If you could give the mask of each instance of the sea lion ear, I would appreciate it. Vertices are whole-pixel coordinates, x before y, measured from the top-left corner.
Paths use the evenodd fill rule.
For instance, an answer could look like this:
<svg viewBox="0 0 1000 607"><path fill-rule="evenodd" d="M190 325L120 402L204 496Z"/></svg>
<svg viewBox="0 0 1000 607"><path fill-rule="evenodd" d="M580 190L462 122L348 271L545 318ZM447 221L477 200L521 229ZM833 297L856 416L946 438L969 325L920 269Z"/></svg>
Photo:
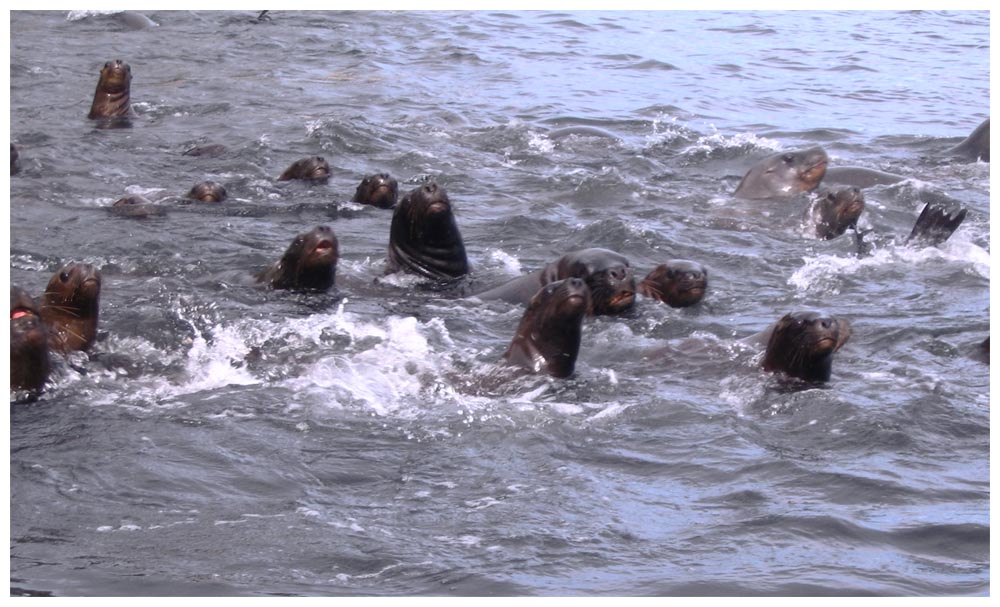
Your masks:
<svg viewBox="0 0 1000 607"><path fill-rule="evenodd" d="M540 279L541 284L544 285L558 280L559 268L559 261L550 263L543 268Z"/></svg>

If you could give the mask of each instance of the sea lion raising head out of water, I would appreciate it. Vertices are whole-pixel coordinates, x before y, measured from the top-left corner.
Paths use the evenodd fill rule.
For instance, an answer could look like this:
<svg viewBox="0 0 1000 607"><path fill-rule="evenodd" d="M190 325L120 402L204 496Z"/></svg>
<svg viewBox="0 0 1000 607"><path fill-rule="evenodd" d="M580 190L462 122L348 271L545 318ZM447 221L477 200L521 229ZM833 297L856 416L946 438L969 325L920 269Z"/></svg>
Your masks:
<svg viewBox="0 0 1000 607"><path fill-rule="evenodd" d="M64 352L89 349L96 339L101 285L101 274L92 264L77 262L70 262L52 276L43 295L41 309L42 317L50 330L50 347L53 351Z"/></svg>
<svg viewBox="0 0 1000 607"><path fill-rule="evenodd" d="M225 189L221 184L211 181L204 181L193 186L191 190L187 193L186 198L207 203L216 203L224 201L227 197L227 193Z"/></svg>
<svg viewBox="0 0 1000 607"><path fill-rule="evenodd" d="M638 292L647 297L653 298L675 308L688 307L701 301L707 289L707 270L700 264L685 260L671 260L654 268L637 286Z"/></svg>
<svg viewBox="0 0 1000 607"><path fill-rule="evenodd" d="M99 120L102 127L110 128L131 126L130 119L132 114L130 102L131 67L119 59L105 63L102 69L88 118Z"/></svg>
<svg viewBox="0 0 1000 607"><path fill-rule="evenodd" d="M568 278L544 285L532 298L520 322L515 335L504 356L508 362L530 369L537 373L545 372L554 377L561 378L569 377L573 373L581 342L582 324L591 304L589 290L581 278Z"/></svg>
<svg viewBox="0 0 1000 607"><path fill-rule="evenodd" d="M370 205L388 210L396 205L398 196L398 185L396 180L386 173L381 173L366 176L358 186L352 200L354 202Z"/></svg>
<svg viewBox="0 0 1000 607"><path fill-rule="evenodd" d="M816 188L825 175L828 161L827 153L820 147L815 147L800 151L782 152L763 158L746 173L734 193L734 197L748 199L788 198L800 193L809 192Z"/></svg>
<svg viewBox="0 0 1000 607"><path fill-rule="evenodd" d="M458 228L450 201L444 189L433 182L428 182L406 194L396 207L391 221L387 268L387 273L402 271L440 282L451 282L469 273L469 266L463 239Z"/></svg>
<svg viewBox="0 0 1000 607"><path fill-rule="evenodd" d="M830 379L833 355L847 342L851 335L851 328L848 322L817 311L800 311L787 314L774 324L771 328L762 364L765 371L780 371L792 377L808 381L824 382Z"/></svg>
<svg viewBox="0 0 1000 607"><path fill-rule="evenodd" d="M841 235L849 228L856 228L858 220L865 207L864 197L860 189L855 187L846 187L834 191L826 190L820 193L819 198L809 206L806 212L806 222L814 227L816 237L823 240L829 240Z"/></svg>
<svg viewBox="0 0 1000 607"><path fill-rule="evenodd" d="M633 272L626 257L616 252L600 248L590 248L570 252L539 270L515 279L474 296L484 301L498 299L523 305L527 304L540 287L555 281L574 277L583 279L590 290L592 303L591 310L593 315L606 315L622 313L632 308L635 300L636 284Z"/></svg>
<svg viewBox="0 0 1000 607"><path fill-rule="evenodd" d="M278 177L278 181L286 181L296 179L309 181L317 183L324 183L329 179L330 173L330 167L327 161L321 156L313 156L298 160L291 165Z"/></svg>
<svg viewBox="0 0 1000 607"><path fill-rule="evenodd" d="M311 231L298 235L292 242L282 257L269 268L257 275L257 282L267 282L273 289L316 290L323 291L328 290L334 285L336 268L339 257L339 248L338 241L332 229L326 226L318 226Z"/></svg>
<svg viewBox="0 0 1000 607"><path fill-rule="evenodd" d="M50 369L49 356L49 335L48 330L41 317L41 310L28 293L19 287L11 285L10 327L10 390L23 390L36 392L41 390L48 377Z"/></svg>

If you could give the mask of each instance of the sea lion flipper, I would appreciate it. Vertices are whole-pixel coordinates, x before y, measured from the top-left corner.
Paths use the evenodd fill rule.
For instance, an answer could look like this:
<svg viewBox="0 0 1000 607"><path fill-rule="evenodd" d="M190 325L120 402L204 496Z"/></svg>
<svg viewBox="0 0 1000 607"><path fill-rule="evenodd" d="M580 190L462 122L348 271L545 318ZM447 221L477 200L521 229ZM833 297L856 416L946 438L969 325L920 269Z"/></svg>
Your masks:
<svg viewBox="0 0 1000 607"><path fill-rule="evenodd" d="M967 215L967 209L961 207L957 210L933 203L928 203L921 212L905 242L909 244L932 246L944 243L959 226Z"/></svg>

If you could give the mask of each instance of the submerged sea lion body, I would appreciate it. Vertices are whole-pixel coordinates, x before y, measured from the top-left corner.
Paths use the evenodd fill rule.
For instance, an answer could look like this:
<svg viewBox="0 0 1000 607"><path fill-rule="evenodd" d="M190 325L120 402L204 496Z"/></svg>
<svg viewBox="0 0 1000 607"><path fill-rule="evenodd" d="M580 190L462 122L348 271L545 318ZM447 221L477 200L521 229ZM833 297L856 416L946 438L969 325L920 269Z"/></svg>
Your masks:
<svg viewBox="0 0 1000 607"><path fill-rule="evenodd" d="M358 186L351 201L386 209L395 207L398 197L398 185L396 180L386 173L381 173L366 176Z"/></svg>
<svg viewBox="0 0 1000 607"><path fill-rule="evenodd" d="M10 331L10 390L25 390L35 392L41 391L50 373L49 349L49 332L41 316L40 308L27 292L19 287L11 285Z"/></svg>
<svg viewBox="0 0 1000 607"><path fill-rule="evenodd" d="M71 262L55 273L49 282L42 298L41 314L50 331L50 349L59 352L89 349L96 339L101 285L101 274L93 265L77 262Z"/></svg>
<svg viewBox="0 0 1000 607"><path fill-rule="evenodd" d="M990 119L988 118L978 126L973 131L965 140L955 147L948 151L949 153L969 160L976 161L990 162Z"/></svg>
<svg viewBox="0 0 1000 607"><path fill-rule="evenodd" d="M278 177L278 181L286 181L296 179L310 181L316 183L324 183L329 179L330 173L330 167L327 161L323 157L317 156L313 156L298 160L291 165Z"/></svg>
<svg viewBox="0 0 1000 607"><path fill-rule="evenodd" d="M396 206L390 226L390 238L386 273L401 271L422 276L435 281L450 282L469 273L469 266L464 243L457 225L450 201L444 189L431 182L411 190Z"/></svg>
<svg viewBox="0 0 1000 607"><path fill-rule="evenodd" d="M783 152L771 155L757 162L744 176L733 195L738 198L753 199L786 198L814 190L823 178L827 170L828 156L822 147L815 147L804 150Z"/></svg>
<svg viewBox="0 0 1000 607"><path fill-rule="evenodd" d="M647 297L653 298L675 308L688 307L701 301L707 289L707 270L700 264L685 260L671 260L654 268L637 286L637 291Z"/></svg>
<svg viewBox="0 0 1000 607"><path fill-rule="evenodd" d="M616 314L626 311L634 305L636 284L633 272L626 257L613 251L599 248L589 248L569 253L539 270L513 280L474 296L484 301L498 299L523 305L527 305L540 288L552 282L569 278L582 278L590 290L593 315Z"/></svg>
<svg viewBox="0 0 1000 607"><path fill-rule="evenodd" d="M520 322L515 335L504 356L508 362L531 370L537 373L544 372L554 377L561 378L569 377L573 373L581 341L583 319L591 306L589 289L581 278L568 278L544 285L532 298Z"/></svg>
<svg viewBox="0 0 1000 607"><path fill-rule="evenodd" d="M140 195L131 195L119 199L112 204L110 208L112 214L121 217L137 218L160 217L166 215L165 209L160 205L154 203Z"/></svg>
<svg viewBox="0 0 1000 607"><path fill-rule="evenodd" d="M257 282L267 282L272 289L314 290L327 291L335 284L336 267L339 257L339 246L335 234L328 226L319 226L308 232L298 235L290 245L282 257L269 268L256 276Z"/></svg>
<svg viewBox="0 0 1000 607"><path fill-rule="evenodd" d="M101 71L99 80L88 117L89 119L100 120L99 125L108 128L124 127L131 126L130 118L132 114L130 99L131 67L119 59L105 63Z"/></svg>
<svg viewBox="0 0 1000 607"><path fill-rule="evenodd" d="M892 185L904 181L906 177L899 175L862 167L845 166L829 167L823 180L824 185L828 184L861 188L868 188L880 185Z"/></svg>

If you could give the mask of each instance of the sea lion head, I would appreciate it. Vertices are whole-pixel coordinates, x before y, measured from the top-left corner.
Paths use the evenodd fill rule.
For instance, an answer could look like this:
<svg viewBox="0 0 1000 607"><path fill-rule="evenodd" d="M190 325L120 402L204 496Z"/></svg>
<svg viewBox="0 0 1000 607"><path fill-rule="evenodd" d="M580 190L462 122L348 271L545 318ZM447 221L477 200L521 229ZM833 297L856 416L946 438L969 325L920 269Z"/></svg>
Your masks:
<svg viewBox="0 0 1000 607"><path fill-rule="evenodd" d="M546 283L559 279L572 277L583 278L590 290L592 302L592 314L597 315L618 314L626 311L633 307L635 301L636 283L633 271L626 257L616 252L600 248L591 248L572 252L562 257L543 272L542 282Z"/></svg>
<svg viewBox="0 0 1000 607"><path fill-rule="evenodd" d="M767 371L781 371L792 377L810 381L826 381L830 379L833 355L847 342L851 335L850 323L818 311L809 310L786 314L773 326L763 360L763 368Z"/></svg>
<svg viewBox="0 0 1000 607"><path fill-rule="evenodd" d="M96 313L98 305L101 287L101 274L92 264L79 262L70 262L52 276L48 284L43 299L46 306L54 306L71 307L78 310L91 310Z"/></svg>
<svg viewBox="0 0 1000 607"><path fill-rule="evenodd" d="M358 186L352 201L386 209L392 208L396 205L398 196L398 185L396 180L386 173L381 173L366 176Z"/></svg>
<svg viewBox="0 0 1000 607"><path fill-rule="evenodd" d="M330 167L327 161L321 156L313 156L298 160L290 166L279 176L278 181L284 181L298 179L310 181L318 183L324 183L330 178Z"/></svg>
<svg viewBox="0 0 1000 607"><path fill-rule="evenodd" d="M11 390L40 390L49 373L48 346L49 337L47 328L42 319L40 307L24 289L11 284L10 331L10 344Z"/></svg>
<svg viewBox="0 0 1000 607"><path fill-rule="evenodd" d="M88 349L96 339L101 285L101 274L93 265L80 262L70 262L54 274L47 286L42 299L42 316L50 328L50 345L60 351Z"/></svg>
<svg viewBox="0 0 1000 607"><path fill-rule="evenodd" d="M105 93L117 93L126 92L129 90L132 77L130 65L119 59L116 59L105 63L100 73L98 88Z"/></svg>
<svg viewBox="0 0 1000 607"><path fill-rule="evenodd" d="M389 271L402 270L440 281L450 281L468 273L469 269L464 242L458 229L451 203L444 189L433 182L428 182L412 190L396 206L390 228Z"/></svg>
<svg viewBox="0 0 1000 607"><path fill-rule="evenodd" d="M188 193L186 197L197 201L209 203L216 203L221 202L226 199L227 193L225 189L221 184L211 181L205 181L195 185Z"/></svg>
<svg viewBox="0 0 1000 607"><path fill-rule="evenodd" d="M826 240L842 235L847 229L856 227L858 219L865 208L865 201L862 191L856 187L846 187L833 191L827 191L823 192L813 206L813 214L817 237Z"/></svg>
<svg viewBox="0 0 1000 607"><path fill-rule="evenodd" d="M260 278L270 280L272 287L280 289L329 290L334 284L336 268L339 257L339 243L333 231L329 226L319 226L310 231L299 235L291 243L281 259L272 269L264 273Z"/></svg>
<svg viewBox="0 0 1000 607"><path fill-rule="evenodd" d="M113 119L102 121L102 126L110 128L131 126L128 117L131 112L130 99L131 69L129 65L119 59L105 63L102 69L88 118L93 119Z"/></svg>
<svg viewBox="0 0 1000 607"><path fill-rule="evenodd" d="M790 197L803 192L809 192L816 188L826 173L828 156L823 148L818 146L804 150L777 153L762 159L747 172L734 193L735 197L755 199Z"/></svg>
<svg viewBox="0 0 1000 607"><path fill-rule="evenodd" d="M644 295L658 300L676 308L691 306L701 301L707 288L707 269L700 264L685 260L671 260L654 268L638 285L638 291Z"/></svg>
<svg viewBox="0 0 1000 607"><path fill-rule="evenodd" d="M590 292L584 280L574 277L545 284L532 298L520 321L516 334L504 356L507 361L529 368L536 372L545 372L554 377L565 378L573 373L580 345L583 319L591 308Z"/></svg>

